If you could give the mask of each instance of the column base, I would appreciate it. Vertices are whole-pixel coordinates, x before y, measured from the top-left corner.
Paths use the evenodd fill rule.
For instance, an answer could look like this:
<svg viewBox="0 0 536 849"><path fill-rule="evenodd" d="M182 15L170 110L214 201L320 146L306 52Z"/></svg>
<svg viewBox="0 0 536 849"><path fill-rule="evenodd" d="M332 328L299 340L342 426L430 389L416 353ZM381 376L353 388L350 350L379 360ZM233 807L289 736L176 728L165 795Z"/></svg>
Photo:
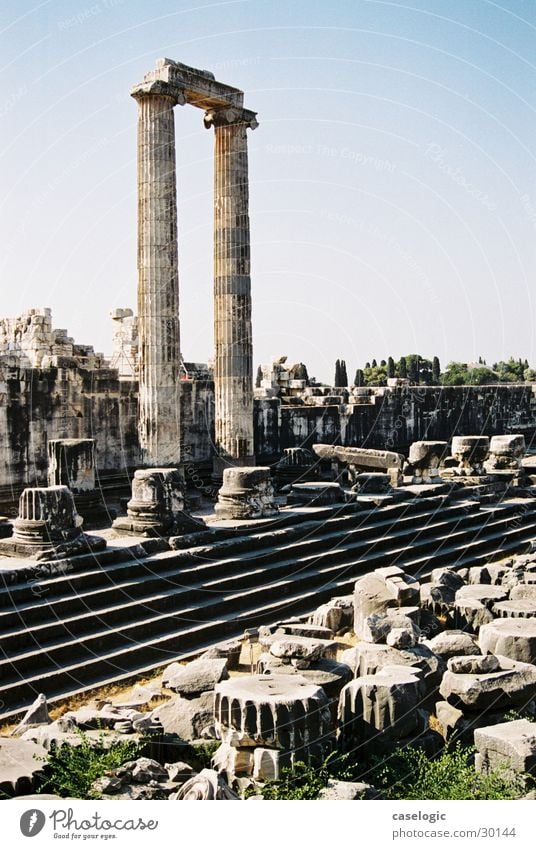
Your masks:
<svg viewBox="0 0 536 849"><path fill-rule="evenodd" d="M106 541L99 537L82 533L75 538L70 540L49 542L35 540L34 542L19 538L15 535L8 539L0 539L0 556L19 558L29 558L39 560L61 559L104 550L107 545Z"/></svg>
<svg viewBox="0 0 536 849"><path fill-rule="evenodd" d="M218 495L218 501L215 507L215 513L219 519L229 519L233 520L266 518L278 515L279 509L275 501L274 487L271 480L269 467L240 467L224 469L223 484Z"/></svg>

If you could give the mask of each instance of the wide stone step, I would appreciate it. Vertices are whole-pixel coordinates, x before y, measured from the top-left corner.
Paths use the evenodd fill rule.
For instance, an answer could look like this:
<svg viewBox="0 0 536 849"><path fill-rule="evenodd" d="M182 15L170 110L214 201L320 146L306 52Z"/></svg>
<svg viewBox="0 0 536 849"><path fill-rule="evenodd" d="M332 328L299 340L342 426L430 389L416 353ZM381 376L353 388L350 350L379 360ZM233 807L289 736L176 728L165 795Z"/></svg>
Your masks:
<svg viewBox="0 0 536 849"><path fill-rule="evenodd" d="M44 593L42 600L32 604L17 605L16 609L0 613L0 647L7 654L13 645L36 644L47 623L51 623L59 634L62 630L62 620L69 620L67 626L79 634L91 633L91 625L83 625L94 618L99 623L107 609L114 609L115 622L120 621L124 611L127 615L130 606L151 604L161 598L164 606L173 591L188 588L193 592L199 587L204 591L212 575L218 583L225 580L232 586L248 587L247 576L252 575L251 581L257 581L261 575L268 581L271 568L279 569L286 564L290 569L298 559L305 564L307 555L313 558L330 556L335 563L351 549L356 553L376 548L384 549L395 541L399 543L409 539L422 541L448 527L455 529L461 524L467 530L481 520L478 513L467 516L463 513L442 511L443 522L430 522L431 517L423 513L419 518L419 530L415 530L412 521L406 526L405 520L399 520L394 531L387 533L376 525L353 529L343 536L331 534L274 549L269 564L263 556L212 562L203 562L182 568L175 563L176 554L168 552L152 557L146 565L147 575L141 579L125 581L87 592L77 592L77 587L62 587L67 594L56 599L47 593L48 581L34 588L35 592ZM380 532L381 536L368 536ZM38 629L30 626L39 623ZM331 541L337 544L330 548Z"/></svg>
<svg viewBox="0 0 536 849"><path fill-rule="evenodd" d="M446 545L445 555L449 557L454 544L458 550L464 540L475 543L473 535L466 529L434 538L431 552L429 540L404 546L395 546L380 553L368 552L359 560L352 551L342 550L336 563L333 550L313 559L282 561L278 570L279 581L271 572L272 582L266 583L266 576L252 570L245 575L246 581L238 581L234 576L182 589L164 598L176 609L157 615L145 615L140 623L140 608L134 608L135 621L125 625L102 629L105 617L115 624L118 611L111 610L96 617L95 623L101 629L91 633L81 642L70 628L76 628L75 622L66 623L70 639L50 643L46 628L35 629L32 634L38 649L6 657L0 664L0 675L5 682L16 668L17 677L24 677L35 665L38 653L60 666L76 656L81 661L89 656L99 655L120 642L138 642L140 630L145 637L162 632L168 622L185 618L198 621L203 616L212 617L223 607L238 610L245 599L249 602L253 594L259 594L266 600L279 592L282 582L322 585L328 575L331 582L334 571L341 577L347 575L350 583L360 574L376 566L399 562L410 553L429 550L428 558L437 563L437 549ZM506 519L495 522L493 541L504 536ZM143 605L141 609L150 614L155 612L151 607ZM282 573L289 565L291 569L290 575ZM3 648L6 641L3 636L0 641ZM207 592L212 596L207 601Z"/></svg>

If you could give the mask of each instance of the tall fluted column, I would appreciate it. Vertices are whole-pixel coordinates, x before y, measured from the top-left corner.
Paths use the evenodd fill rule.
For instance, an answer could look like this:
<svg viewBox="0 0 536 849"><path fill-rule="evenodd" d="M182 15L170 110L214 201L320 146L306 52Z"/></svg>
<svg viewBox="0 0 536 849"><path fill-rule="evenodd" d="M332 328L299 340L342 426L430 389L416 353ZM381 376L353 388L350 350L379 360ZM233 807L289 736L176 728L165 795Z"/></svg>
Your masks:
<svg viewBox="0 0 536 849"><path fill-rule="evenodd" d="M254 465L253 420L253 397L251 303L249 205L247 129L257 127L254 112L229 108L206 113L205 125L215 127L214 237L214 248L215 422L216 451L215 470L217 475L225 465Z"/></svg>
<svg viewBox="0 0 536 849"><path fill-rule="evenodd" d="M135 87L131 93L138 103L138 314L139 336L139 408L138 431L144 465L152 467L178 466L180 459L180 350L175 141L173 107L184 100L181 93L165 83L155 82Z"/></svg>

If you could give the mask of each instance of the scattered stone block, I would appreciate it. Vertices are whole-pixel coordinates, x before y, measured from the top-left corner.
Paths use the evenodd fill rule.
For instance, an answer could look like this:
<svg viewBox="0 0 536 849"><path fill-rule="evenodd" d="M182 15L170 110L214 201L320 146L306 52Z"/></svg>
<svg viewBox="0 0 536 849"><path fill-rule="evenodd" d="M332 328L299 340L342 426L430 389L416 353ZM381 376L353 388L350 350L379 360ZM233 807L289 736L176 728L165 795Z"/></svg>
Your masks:
<svg viewBox="0 0 536 849"><path fill-rule="evenodd" d="M43 746L35 742L19 739L0 737L0 796L9 798L32 793L36 788L36 780L44 765L44 761L47 753Z"/></svg>
<svg viewBox="0 0 536 849"><path fill-rule="evenodd" d="M500 671L500 664L498 658L491 654L481 655L468 655L460 657L452 657L447 662L447 669L451 672L461 674L484 674Z"/></svg>
<svg viewBox="0 0 536 849"><path fill-rule="evenodd" d="M311 623L328 628L336 635L352 627L354 616L354 606L353 595L349 595L332 599L327 603L319 607L311 617Z"/></svg>
<svg viewBox="0 0 536 849"><path fill-rule="evenodd" d="M418 643L420 635L420 630L409 617L405 613L405 608L392 610L385 614L372 614L365 618L362 629L362 639L368 642L379 643L387 642L390 646L394 644L388 640L389 636L394 629L404 632L407 636L406 640L402 639L405 645L396 647L412 647ZM417 612L419 608L414 608Z"/></svg>
<svg viewBox="0 0 536 849"><path fill-rule="evenodd" d="M231 783L236 776L250 776L253 772L253 756L254 750L250 748L236 748L224 742L219 747L214 754L212 758L212 766L215 771L219 773L224 773L227 781Z"/></svg>
<svg viewBox="0 0 536 849"><path fill-rule="evenodd" d="M478 674L461 674L447 670L443 677L440 687L440 694L451 704L463 710L477 711L512 707L530 702L536 695L536 667L530 664L521 663L499 655L500 670L494 672Z"/></svg>
<svg viewBox="0 0 536 849"><path fill-rule="evenodd" d="M211 647L202 654L200 659L219 659L223 658L227 661L227 670L235 670L239 667L242 644L239 640L230 640Z"/></svg>
<svg viewBox="0 0 536 849"><path fill-rule="evenodd" d="M42 725L49 725L51 721L48 711L47 697L43 694L39 694L36 699L27 711L21 721L11 733L11 737L20 734L32 727Z"/></svg>
<svg viewBox="0 0 536 849"><path fill-rule="evenodd" d="M257 747L253 751L254 764L253 775L254 779L260 781L277 781L280 777L280 751L261 747Z"/></svg>
<svg viewBox="0 0 536 849"><path fill-rule="evenodd" d="M500 768L502 775L510 773L512 777L522 778L526 775L536 776L536 724L525 719L521 719L475 730L474 738L477 751L475 758L475 767L479 772L486 773Z"/></svg>
<svg viewBox="0 0 536 849"><path fill-rule="evenodd" d="M277 635L281 634L312 638L316 638L324 640L332 640L333 636L332 630L324 626L317 625L298 622L284 622L279 625L276 632Z"/></svg>
<svg viewBox="0 0 536 849"><path fill-rule="evenodd" d="M487 652L503 656L515 661L532 664L536 663L536 619L521 619L508 617L510 618L498 619L480 629L479 642L482 652Z"/></svg>
<svg viewBox="0 0 536 849"><path fill-rule="evenodd" d="M479 651L478 644L474 636L461 630L447 630L438 634L430 640L425 641L425 645L433 652L446 660L452 657L459 657L465 655L476 655Z"/></svg>
<svg viewBox="0 0 536 849"><path fill-rule="evenodd" d="M238 800L239 798L230 788L224 780L215 770L203 769L200 773L185 782L176 794L172 794L169 798L171 800L185 800L189 801L198 800Z"/></svg>
<svg viewBox="0 0 536 849"><path fill-rule="evenodd" d="M329 640L280 634L282 635L276 635L276 639L270 644L270 653L275 657L291 661L303 661L308 665L312 662L324 657L335 657L338 645L334 640Z"/></svg>
<svg viewBox="0 0 536 849"><path fill-rule="evenodd" d="M214 692L210 691L193 698L184 698L180 696L175 697L165 704L159 706L153 711L153 715L158 719L163 728L165 733L173 733L178 735L182 740L189 741L199 738L205 728L214 722Z"/></svg>
<svg viewBox="0 0 536 849"><path fill-rule="evenodd" d="M329 801L340 801L383 799L382 793L371 785L363 782L352 782L330 779L325 787L319 793L318 800Z"/></svg>
<svg viewBox="0 0 536 849"><path fill-rule="evenodd" d="M214 689L217 683L229 677L226 658L212 659L201 658L184 665L177 664L177 668L165 670L164 679L166 686L182 696L197 696L204 692Z"/></svg>

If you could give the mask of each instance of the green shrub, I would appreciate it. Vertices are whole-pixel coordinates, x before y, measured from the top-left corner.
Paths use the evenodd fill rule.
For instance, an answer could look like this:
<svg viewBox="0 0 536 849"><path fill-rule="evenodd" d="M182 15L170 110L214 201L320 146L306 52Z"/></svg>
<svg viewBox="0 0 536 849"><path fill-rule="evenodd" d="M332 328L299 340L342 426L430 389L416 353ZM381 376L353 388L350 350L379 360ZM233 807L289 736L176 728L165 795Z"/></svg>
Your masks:
<svg viewBox="0 0 536 849"><path fill-rule="evenodd" d="M60 796L84 799L97 798L98 794L91 792L91 786L94 781L103 776L110 770L120 766L125 762L136 758L147 741L129 740L113 742L110 746L106 747L103 733L96 741L80 730L75 731L80 737L80 744L75 746L65 743L58 747L52 748L45 760L43 771L45 778L38 792L54 793Z"/></svg>

